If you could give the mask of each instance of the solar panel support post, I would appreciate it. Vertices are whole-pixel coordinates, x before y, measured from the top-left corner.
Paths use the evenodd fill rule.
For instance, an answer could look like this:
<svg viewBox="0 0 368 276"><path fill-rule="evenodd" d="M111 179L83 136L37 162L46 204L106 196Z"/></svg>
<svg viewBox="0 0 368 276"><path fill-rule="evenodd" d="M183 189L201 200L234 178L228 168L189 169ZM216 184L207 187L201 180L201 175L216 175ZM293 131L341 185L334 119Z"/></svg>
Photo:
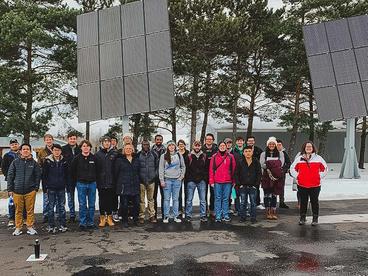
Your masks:
<svg viewBox="0 0 368 276"><path fill-rule="evenodd" d="M122 132L124 136L125 134L130 132L129 125L129 116L122 116Z"/></svg>
<svg viewBox="0 0 368 276"><path fill-rule="evenodd" d="M351 119L347 119L346 133L345 144L345 151L344 155L341 169L340 174L340 178L347 179L356 179L360 178L360 176L358 166L357 156L355 146L355 119L353 118Z"/></svg>

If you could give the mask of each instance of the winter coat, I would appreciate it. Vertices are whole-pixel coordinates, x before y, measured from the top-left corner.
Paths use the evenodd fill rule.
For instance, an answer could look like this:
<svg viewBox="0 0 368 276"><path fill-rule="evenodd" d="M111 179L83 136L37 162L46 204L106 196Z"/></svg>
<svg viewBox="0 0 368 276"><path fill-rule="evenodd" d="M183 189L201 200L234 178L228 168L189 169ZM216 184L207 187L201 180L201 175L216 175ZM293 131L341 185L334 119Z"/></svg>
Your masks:
<svg viewBox="0 0 368 276"><path fill-rule="evenodd" d="M272 153L267 148L266 151L261 153L260 159L260 163L263 169L263 173L261 181L261 185L263 189L272 190L275 195L281 195L283 191L285 183L284 178L285 177L283 168L284 164L285 157L283 152L279 152L275 149ZM270 173L272 176L271 178Z"/></svg>
<svg viewBox="0 0 368 276"><path fill-rule="evenodd" d="M146 152L142 151L140 151L137 156L138 159L140 164L140 182L145 185L153 183L158 174L157 159L156 155L151 151Z"/></svg>
<svg viewBox="0 0 368 276"><path fill-rule="evenodd" d="M231 153L226 152L223 156L219 151L212 156L209 167L209 184L211 185L216 183L220 184L227 183L231 183L235 184L234 174L235 174L236 165L236 161L234 157Z"/></svg>
<svg viewBox="0 0 368 276"><path fill-rule="evenodd" d="M191 182L198 183L204 180L207 184L208 182L208 169L209 165L206 163L210 163L209 162L206 155L201 151L199 153L195 153L193 150L188 156L186 160L186 174L185 178L186 182Z"/></svg>
<svg viewBox="0 0 368 276"><path fill-rule="evenodd" d="M325 177L327 173L328 169L326 162L322 157L315 153L313 153L308 161L303 155L297 156L290 168L290 172L293 177L297 180L298 185L302 187L307 188L319 187L321 184L321 178Z"/></svg>
<svg viewBox="0 0 368 276"><path fill-rule="evenodd" d="M68 166L66 161L61 155L61 159L57 162L54 158L52 154L44 159L42 170L42 188L44 192L48 190L57 190L55 191L65 190L67 186Z"/></svg>
<svg viewBox="0 0 368 276"><path fill-rule="evenodd" d="M7 188L8 192L12 192L23 195L27 194L33 191L38 191L40 183L41 177L41 169L38 163L32 158L29 159L17 158L11 164L8 171L7 180Z"/></svg>
<svg viewBox="0 0 368 276"><path fill-rule="evenodd" d="M186 169L184 160L183 156L180 153L176 152L173 154L171 154L171 163L169 164L164 158L166 153L162 155L161 154L159 165L159 178L161 183L165 183L165 179L174 179L183 180L185 176L185 173Z"/></svg>
<svg viewBox="0 0 368 276"><path fill-rule="evenodd" d="M243 151L244 147L246 146L243 146L243 148L239 148L238 145L234 145L236 146L232 149L231 153L235 156L234 157L237 162L241 161L241 160L243 156Z"/></svg>
<svg viewBox="0 0 368 276"><path fill-rule="evenodd" d="M62 146L62 154L67 163L68 167L68 184L67 188L69 192L73 192L74 194L75 186L75 181L74 183L72 179L71 168L71 164L73 160L75 157L76 156L81 153L81 149L76 145L74 149L74 154L72 148L69 144L66 145Z"/></svg>
<svg viewBox="0 0 368 276"><path fill-rule="evenodd" d="M87 156L82 155L82 153L79 153L73 160L71 164L71 175L74 185L78 182L85 183L83 184L88 184L93 183L97 181L97 175L99 174L100 168L96 156L91 153Z"/></svg>
<svg viewBox="0 0 368 276"><path fill-rule="evenodd" d="M134 155L131 163L128 159L127 159L125 155L119 155L115 163L114 175L116 190L116 195L129 195L131 196L140 194L140 164L139 159Z"/></svg>
<svg viewBox="0 0 368 276"><path fill-rule="evenodd" d="M10 165L13 161L15 159L19 158L19 154L18 152L8 151L4 156L1 165L1 169L3 174L5 178L5 182L7 180L7 176Z"/></svg>
<svg viewBox="0 0 368 276"><path fill-rule="evenodd" d="M159 147L158 148L156 144L154 145L153 146L151 150L153 154L155 154L156 158L156 162L157 162L156 166L158 169L159 165L159 161L162 154L163 155L166 151L166 149L164 145L162 145Z"/></svg>
<svg viewBox="0 0 368 276"><path fill-rule="evenodd" d="M97 176L97 188L102 189L109 189L114 188L113 173L114 165L118 154L115 150L110 150L108 151L104 149L100 149L96 154L96 157L98 161L98 163L100 167L100 171L98 175Z"/></svg>
<svg viewBox="0 0 368 276"><path fill-rule="evenodd" d="M263 152L264 151L260 148L256 146L254 146L253 149L253 157L258 158L256 159L260 160L260 157Z"/></svg>
<svg viewBox="0 0 368 276"><path fill-rule="evenodd" d="M236 187L239 188L248 186L249 187L259 187L261 179L262 173L261 166L259 162L256 158L253 157L252 162L249 167L245 157L243 156L242 158L237 161L235 176Z"/></svg>

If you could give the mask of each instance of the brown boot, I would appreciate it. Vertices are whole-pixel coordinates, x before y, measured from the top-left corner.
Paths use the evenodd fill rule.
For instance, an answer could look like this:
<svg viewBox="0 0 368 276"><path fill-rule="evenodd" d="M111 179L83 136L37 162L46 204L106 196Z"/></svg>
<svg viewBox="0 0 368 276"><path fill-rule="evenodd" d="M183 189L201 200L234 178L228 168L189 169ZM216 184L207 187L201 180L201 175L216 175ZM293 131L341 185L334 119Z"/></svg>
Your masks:
<svg viewBox="0 0 368 276"><path fill-rule="evenodd" d="M276 209L272 209L271 216L273 221L274 220L278 220L278 216L277 215Z"/></svg>
<svg viewBox="0 0 368 276"><path fill-rule="evenodd" d="M150 219L149 217L149 221L152 223L157 223L157 220L153 215Z"/></svg>
<svg viewBox="0 0 368 276"><path fill-rule="evenodd" d="M113 226L116 224L113 222L113 218L112 215L108 215L107 218L107 222L109 226Z"/></svg>
<svg viewBox="0 0 368 276"><path fill-rule="evenodd" d="M106 216L104 215L100 215L100 220L99 227L105 227L106 223Z"/></svg>
<svg viewBox="0 0 368 276"><path fill-rule="evenodd" d="M272 220L271 209L272 208L266 208L266 219L268 220Z"/></svg>

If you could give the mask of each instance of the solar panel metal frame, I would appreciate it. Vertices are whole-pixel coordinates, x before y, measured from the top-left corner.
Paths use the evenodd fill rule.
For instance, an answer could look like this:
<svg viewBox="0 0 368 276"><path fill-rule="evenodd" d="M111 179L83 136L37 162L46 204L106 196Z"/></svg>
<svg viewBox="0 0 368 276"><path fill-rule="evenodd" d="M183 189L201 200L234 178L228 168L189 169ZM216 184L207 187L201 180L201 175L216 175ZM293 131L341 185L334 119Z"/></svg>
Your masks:
<svg viewBox="0 0 368 276"><path fill-rule="evenodd" d="M341 19L335 21L325 22L325 24L329 46L331 52L343 50L350 49L353 47L351 39L349 30L348 21L345 19Z"/></svg>
<svg viewBox="0 0 368 276"><path fill-rule="evenodd" d="M337 85L338 84L344 84L348 83L357 82L359 81L359 76L358 67L355 58L353 50L346 50L342 51L331 53L332 57L332 61L336 78Z"/></svg>
<svg viewBox="0 0 368 276"><path fill-rule="evenodd" d="M171 69L167 70L151 72L148 75L150 91L150 105L152 111L160 110L164 107L168 106L174 108L175 106L174 96L173 83L173 73Z"/></svg>
<svg viewBox="0 0 368 276"><path fill-rule="evenodd" d="M352 17L348 18L349 27L354 48L364 47L368 46L368 17L367 15L364 15L360 16Z"/></svg>
<svg viewBox="0 0 368 276"><path fill-rule="evenodd" d="M318 114L321 121L329 121L337 119L342 119L343 115L340 103L340 100L338 92L337 87L326 87L322 88L314 89L314 93L316 101Z"/></svg>
<svg viewBox="0 0 368 276"><path fill-rule="evenodd" d="M100 75L99 66L99 59L98 46L92 46L90 47L77 49L77 58L79 66L78 67L78 74L77 72L78 80L78 84L81 84L94 82L99 81L99 73Z"/></svg>
<svg viewBox="0 0 368 276"><path fill-rule="evenodd" d="M124 85L126 104L126 114L132 114L148 112L150 111L149 101L148 84L147 73L143 74L135 75L124 77ZM129 101L126 100L129 99Z"/></svg>
<svg viewBox="0 0 368 276"><path fill-rule="evenodd" d="M121 116L121 114L125 114L125 106L124 85L123 78L118 78L109 80L101 81L101 101L102 119L110 118L115 117Z"/></svg>
<svg viewBox="0 0 368 276"><path fill-rule="evenodd" d="M327 53L329 52L329 46L327 38L327 36L324 24L310 24L312 25L308 25L303 28L303 33L307 55L308 56Z"/></svg>
<svg viewBox="0 0 368 276"><path fill-rule="evenodd" d="M78 32L77 48L82 48L91 46L98 45L98 13L96 12L89 12L91 13L87 13L77 16L77 34Z"/></svg>
<svg viewBox="0 0 368 276"><path fill-rule="evenodd" d="M169 18L167 10L168 3L167 0L144 0L145 23L146 34L150 34L155 32L168 31L169 29Z"/></svg>
<svg viewBox="0 0 368 276"><path fill-rule="evenodd" d="M99 29L99 43L103 43L110 42L116 40L120 40L122 37L122 32L120 8L115 7L111 7L111 8L104 9L99 11L99 20L98 18L99 24L98 23Z"/></svg>
<svg viewBox="0 0 368 276"><path fill-rule="evenodd" d="M119 41L114 41L103 44L100 45L100 77L101 81L118 77L122 77L123 75L122 53L122 49L121 40L117 40Z"/></svg>
<svg viewBox="0 0 368 276"><path fill-rule="evenodd" d="M352 118L358 115L361 116L365 116L367 113L367 109L365 103L365 101L362 90L362 87L360 83L351 83L347 84L338 86L339 95L342 109L343 117L346 118ZM354 97L354 101L350 100Z"/></svg>
<svg viewBox="0 0 368 276"><path fill-rule="evenodd" d="M121 14L122 34L122 38L125 39L137 36L145 35L144 18L143 2L139 1L135 1L121 6Z"/></svg>
<svg viewBox="0 0 368 276"><path fill-rule="evenodd" d="M160 70L172 67L172 60L171 51L167 51L167 49L170 49L171 42L170 39L170 35L168 31L163 31L165 32L161 32L147 35L146 39L147 47L147 54L148 72L153 71Z"/></svg>
<svg viewBox="0 0 368 276"><path fill-rule="evenodd" d="M147 71L147 57L145 37L143 36L136 37L124 40L123 45L123 52L124 58L123 56L124 70L124 76L128 76L133 74L146 73Z"/></svg>
<svg viewBox="0 0 368 276"><path fill-rule="evenodd" d="M355 52L360 78L361 81L368 81L368 47L361 47L363 48L355 49Z"/></svg>
<svg viewBox="0 0 368 276"><path fill-rule="evenodd" d="M310 71L312 79L312 83L314 88L318 88L335 85L336 82L331 59L331 54L327 53L329 54L324 54L316 56L312 56L308 57L308 62L311 69Z"/></svg>
<svg viewBox="0 0 368 276"><path fill-rule="evenodd" d="M80 123L85 122L96 120L101 118L101 103L100 84L98 81L93 83L89 83L81 85L78 85L78 105L79 121Z"/></svg>

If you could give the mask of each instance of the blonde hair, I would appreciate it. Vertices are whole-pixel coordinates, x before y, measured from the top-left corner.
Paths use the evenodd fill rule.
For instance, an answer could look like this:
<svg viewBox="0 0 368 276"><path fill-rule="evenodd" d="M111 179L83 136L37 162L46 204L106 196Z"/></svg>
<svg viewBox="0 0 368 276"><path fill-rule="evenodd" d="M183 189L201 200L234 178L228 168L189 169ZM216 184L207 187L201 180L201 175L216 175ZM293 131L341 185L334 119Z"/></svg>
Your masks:
<svg viewBox="0 0 368 276"><path fill-rule="evenodd" d="M122 154L125 155L125 149L127 146L131 146L132 148L132 152L134 155L135 151L134 147L132 143L126 143L128 144L124 144L122 150Z"/></svg>

